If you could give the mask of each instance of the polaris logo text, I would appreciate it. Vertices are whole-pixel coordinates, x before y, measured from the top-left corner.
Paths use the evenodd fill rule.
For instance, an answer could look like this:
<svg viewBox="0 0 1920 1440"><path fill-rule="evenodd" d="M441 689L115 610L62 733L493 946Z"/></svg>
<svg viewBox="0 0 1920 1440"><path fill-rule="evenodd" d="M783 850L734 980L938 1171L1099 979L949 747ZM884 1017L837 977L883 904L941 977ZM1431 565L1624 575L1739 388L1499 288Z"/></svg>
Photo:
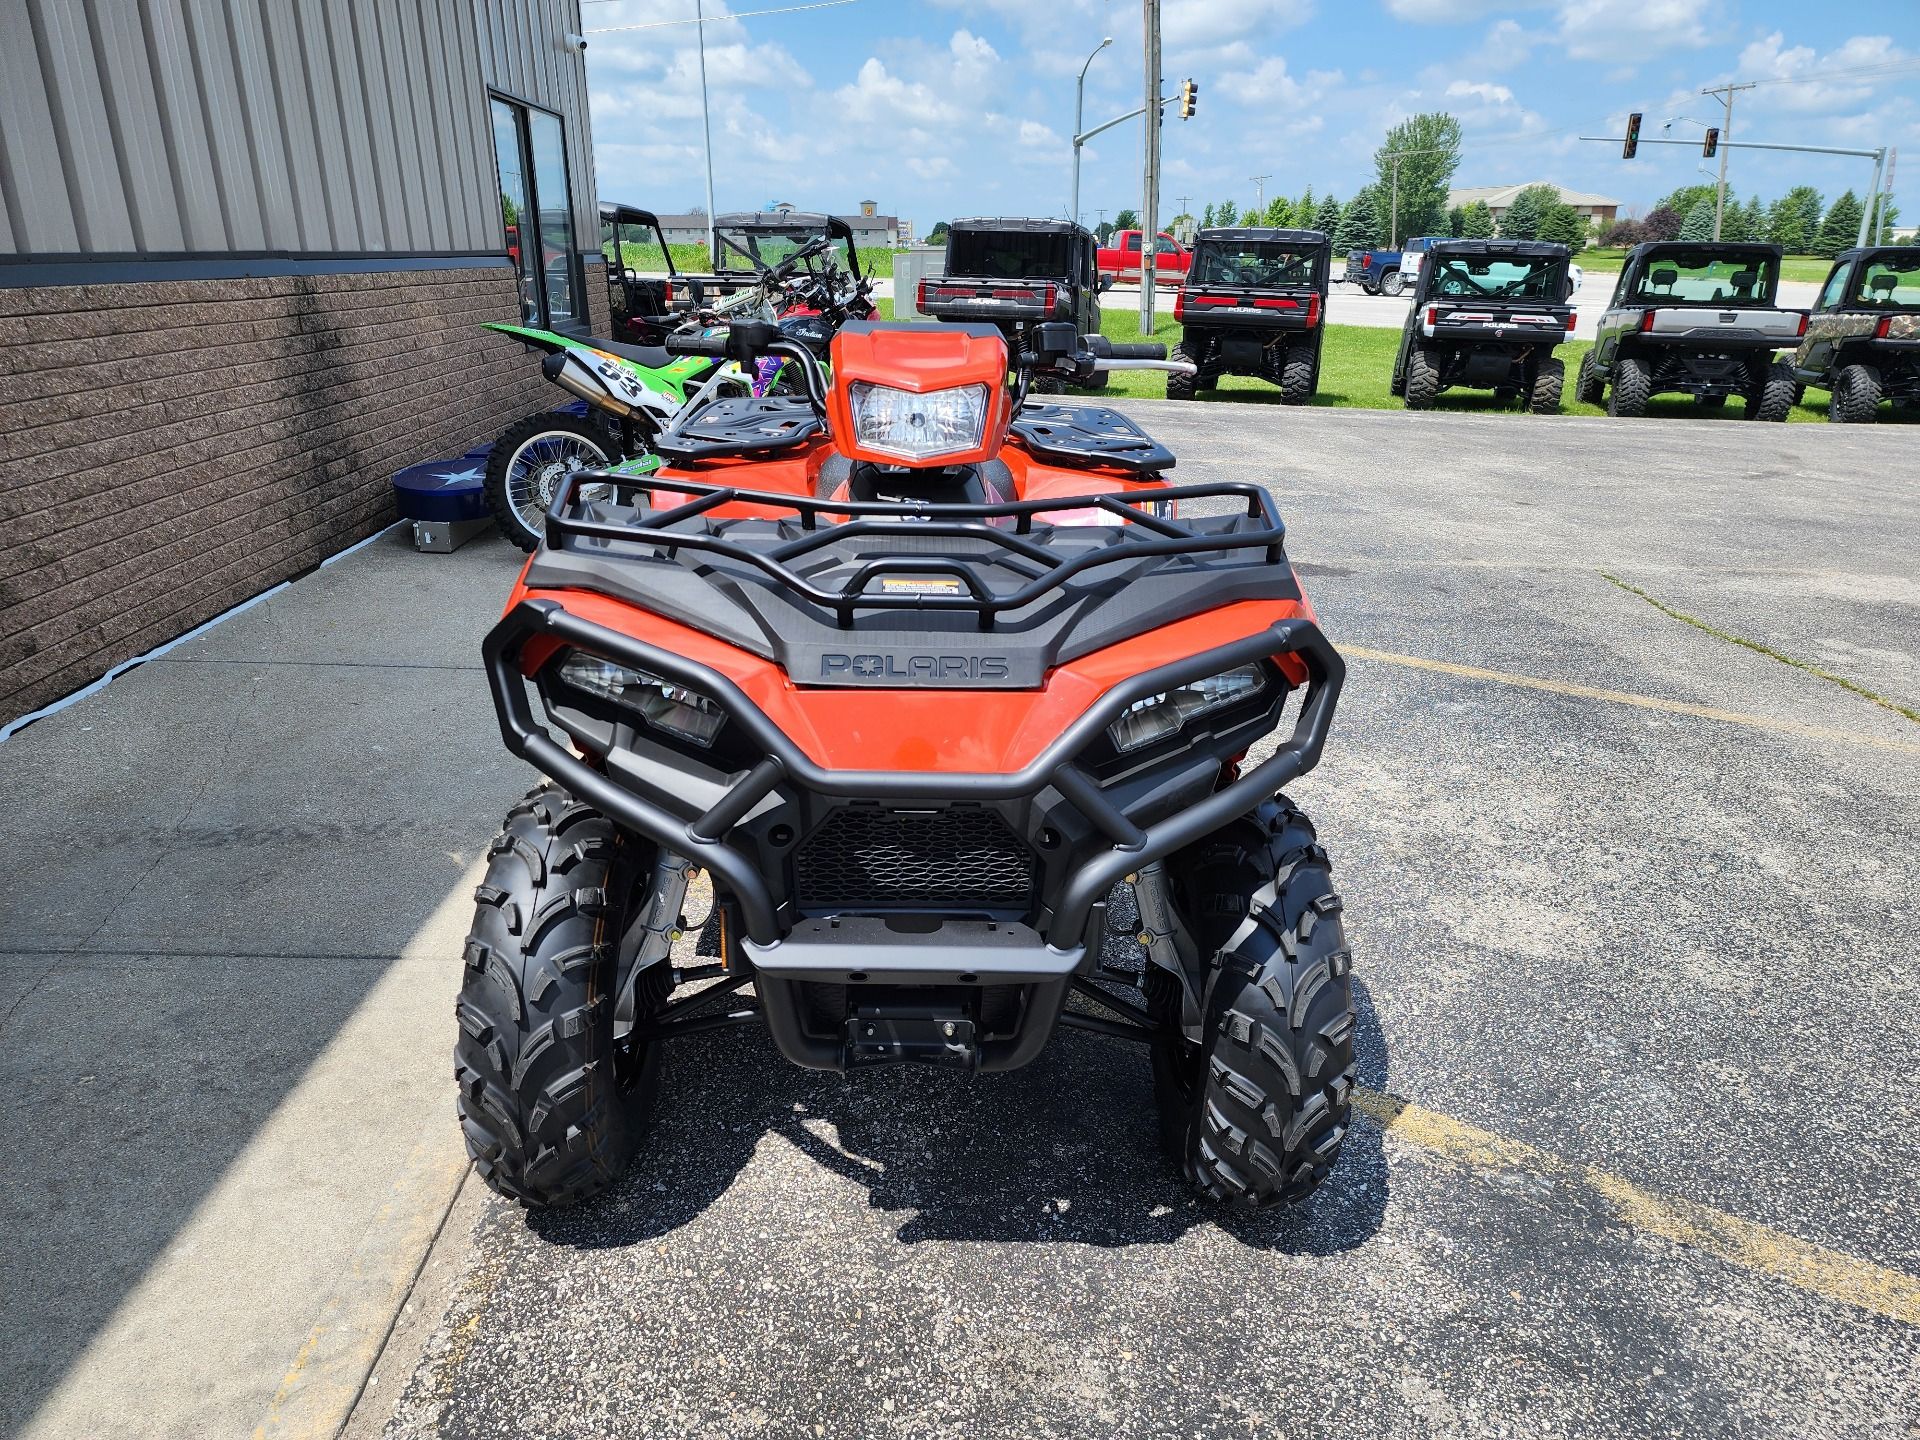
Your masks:
<svg viewBox="0 0 1920 1440"><path fill-rule="evenodd" d="M839 654L831 652L821 657L821 678L844 676L862 680L889 679L903 681L983 681L1005 679L1009 674L1009 660L1003 656Z"/></svg>

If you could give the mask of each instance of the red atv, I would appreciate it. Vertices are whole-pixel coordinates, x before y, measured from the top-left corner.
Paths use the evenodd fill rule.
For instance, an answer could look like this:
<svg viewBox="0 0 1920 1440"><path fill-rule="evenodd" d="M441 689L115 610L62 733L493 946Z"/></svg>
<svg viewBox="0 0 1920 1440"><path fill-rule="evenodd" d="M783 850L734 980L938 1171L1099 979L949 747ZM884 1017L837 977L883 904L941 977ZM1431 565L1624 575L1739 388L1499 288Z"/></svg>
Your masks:
<svg viewBox="0 0 1920 1440"><path fill-rule="evenodd" d="M1241 481L1169 487L1173 456L1115 410L1024 403L1035 373L1082 385L1107 368L1168 368L1162 346L1115 346L1063 324L1036 327L1031 352L1011 356L993 326L851 323L833 340L830 389L808 352L767 324L675 344L685 352L791 359L809 394L723 400L677 420L659 439L668 467L647 478L581 471L563 489L484 655L507 746L551 778L512 811L494 844L467 948L455 1064L467 1145L489 1186L532 1205L573 1203L610 1185L633 1155L666 1041L723 1024L760 1022L794 1064L838 1072L905 1060L988 1073L1027 1065L1060 1025L1147 1044L1165 1139L1203 1194L1246 1208L1306 1196L1330 1171L1348 1122L1354 1015L1340 904L1312 825L1278 791L1319 760L1344 675L1284 554L1284 527L1265 488ZM693 870L712 879L719 962L677 970L670 954ZM1138 974L1101 963L1111 895L1130 886L1145 963ZM710 1008L751 984L756 1005Z"/></svg>

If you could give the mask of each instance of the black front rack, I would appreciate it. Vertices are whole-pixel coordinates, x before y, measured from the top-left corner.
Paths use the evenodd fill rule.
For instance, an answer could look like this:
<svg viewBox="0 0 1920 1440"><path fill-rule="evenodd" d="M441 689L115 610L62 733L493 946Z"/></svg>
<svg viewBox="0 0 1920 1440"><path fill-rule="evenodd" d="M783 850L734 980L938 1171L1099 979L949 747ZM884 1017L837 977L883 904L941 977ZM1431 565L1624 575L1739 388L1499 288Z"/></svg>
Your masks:
<svg viewBox="0 0 1920 1440"><path fill-rule="evenodd" d="M852 628L856 611L885 609L975 612L982 630L991 630L998 614L1023 608L1089 569L1146 558L1263 549L1270 565L1284 561L1285 526L1268 490L1246 482L1203 483L1123 494L1106 493L981 504L918 504L871 501L830 501L700 482L582 469L565 476L546 518L547 544L556 550L578 540L649 545L668 553L695 549L754 567L810 602L835 615L840 628ZM903 536L989 543L1030 564L1036 573L1021 587L997 595L960 559L893 557L868 561L839 591L820 588L788 563L845 540ZM804 534L768 547L747 546L711 529L691 526L721 506L736 503L792 512ZM622 490L666 489L695 497L662 513L642 510L632 522L613 523L574 514L574 491L581 484L609 485ZM1100 509L1121 522L1114 542L1064 558L1032 538L1036 519L1049 513ZM1235 498L1246 506L1234 527L1202 532L1156 512L1165 502ZM966 589L960 593L876 593L866 588L875 578L896 573L952 576ZM822 516L845 517L822 524Z"/></svg>

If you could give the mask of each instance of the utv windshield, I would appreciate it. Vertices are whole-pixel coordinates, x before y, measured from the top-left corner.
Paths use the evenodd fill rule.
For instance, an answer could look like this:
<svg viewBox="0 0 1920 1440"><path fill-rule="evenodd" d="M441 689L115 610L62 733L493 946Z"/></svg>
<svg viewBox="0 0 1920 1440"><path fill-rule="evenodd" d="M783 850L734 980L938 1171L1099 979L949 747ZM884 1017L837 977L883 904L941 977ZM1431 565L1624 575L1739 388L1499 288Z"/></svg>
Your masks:
<svg viewBox="0 0 1920 1440"><path fill-rule="evenodd" d="M719 242L719 264L722 269L770 268L778 265L804 246L820 237L823 233L820 229L801 226L778 228L719 226L716 232ZM851 273L854 268L848 241L835 237L830 251L824 253L821 259L831 258L838 267Z"/></svg>
<svg viewBox="0 0 1920 1440"><path fill-rule="evenodd" d="M1314 281L1317 249L1267 241L1227 242L1204 240L1195 256L1189 283L1202 285L1264 287L1310 286Z"/></svg>
<svg viewBox="0 0 1920 1440"><path fill-rule="evenodd" d="M1778 262L1769 256L1740 255L1725 257L1656 255L1640 274L1628 298L1633 301L1688 304L1773 304L1778 277Z"/></svg>
<svg viewBox="0 0 1920 1440"><path fill-rule="evenodd" d="M1893 310L1920 310L1920 250L1909 256L1883 256L1872 261L1862 268L1861 279L1855 299L1856 303L1869 308Z"/></svg>
<svg viewBox="0 0 1920 1440"><path fill-rule="evenodd" d="M1071 237L1065 234L979 231L955 231L950 234L948 272L953 275L1014 279L1039 279L1064 280L1072 278Z"/></svg>
<svg viewBox="0 0 1920 1440"><path fill-rule="evenodd" d="M1457 298L1525 298L1560 303L1566 296L1568 283L1562 258L1550 256L1493 257L1460 255L1430 256L1430 296Z"/></svg>

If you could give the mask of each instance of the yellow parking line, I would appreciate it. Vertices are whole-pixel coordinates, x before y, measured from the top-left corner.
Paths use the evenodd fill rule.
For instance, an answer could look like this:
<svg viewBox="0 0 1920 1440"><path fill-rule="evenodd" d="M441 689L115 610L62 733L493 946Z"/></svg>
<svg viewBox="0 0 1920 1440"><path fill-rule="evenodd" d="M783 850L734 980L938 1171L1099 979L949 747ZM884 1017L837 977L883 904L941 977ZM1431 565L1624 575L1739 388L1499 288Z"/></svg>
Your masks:
<svg viewBox="0 0 1920 1440"><path fill-rule="evenodd" d="M1834 730L1783 719L1724 710L1713 707L1619 691L1352 646L1340 646L1342 656L1576 697L1601 700L1657 711L1686 715L1781 734L1920 755L1920 743L1902 741L1858 732Z"/></svg>
<svg viewBox="0 0 1920 1440"><path fill-rule="evenodd" d="M1852 1306L1910 1325L1920 1326L1920 1278L1816 1245L1705 1205L1650 1192L1622 1176L1590 1166L1577 1165L1519 1141L1500 1136L1388 1094L1362 1089L1353 1092L1353 1106L1402 1140L1478 1169L1523 1171L1586 1189L1604 1200L1620 1223L1777 1279L1825 1299Z"/></svg>

